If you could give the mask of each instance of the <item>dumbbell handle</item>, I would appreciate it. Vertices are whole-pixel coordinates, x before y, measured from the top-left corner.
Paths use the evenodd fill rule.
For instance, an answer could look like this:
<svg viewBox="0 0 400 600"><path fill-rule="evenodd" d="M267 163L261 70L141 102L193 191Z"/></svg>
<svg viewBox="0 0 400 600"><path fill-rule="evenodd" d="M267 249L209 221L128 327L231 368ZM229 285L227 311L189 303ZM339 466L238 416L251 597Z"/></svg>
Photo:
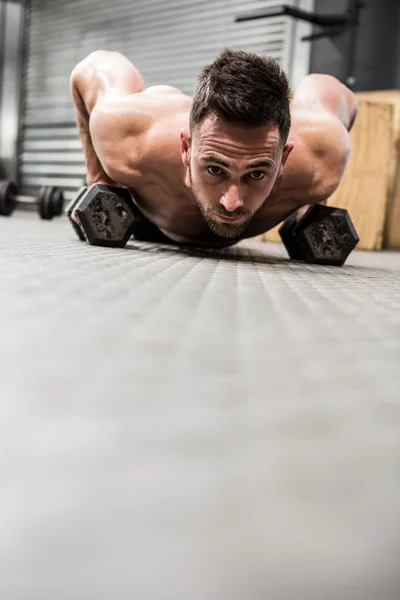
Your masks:
<svg viewBox="0 0 400 600"><path fill-rule="evenodd" d="M30 209L35 208L42 219L51 219L55 216L61 216L64 198L61 190L54 186L43 186L37 196L18 194L18 188L14 182L8 180L0 181L0 215L9 216L14 210L17 205L24 206Z"/></svg>
<svg viewBox="0 0 400 600"><path fill-rule="evenodd" d="M14 195L16 196L11 196L12 201L16 202L17 203L24 203L24 204L28 203L32 204L36 204L39 202L38 201L37 197L32 196L20 195Z"/></svg>

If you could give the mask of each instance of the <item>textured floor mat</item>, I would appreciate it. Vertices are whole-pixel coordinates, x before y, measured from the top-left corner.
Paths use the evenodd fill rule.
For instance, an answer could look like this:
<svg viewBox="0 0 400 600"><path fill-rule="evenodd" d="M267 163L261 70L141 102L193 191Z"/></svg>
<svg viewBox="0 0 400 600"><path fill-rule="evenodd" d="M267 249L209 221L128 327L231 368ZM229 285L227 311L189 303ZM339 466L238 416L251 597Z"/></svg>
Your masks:
<svg viewBox="0 0 400 600"><path fill-rule="evenodd" d="M2 470L0 500L2 518L0 596L6 600L134 599L143 600L295 600L366 599L399 600L400 515L399 446L400 424L400 253L353 253L344 268L313 266L288 261L281 246L248 241L219 252L164 246L132 241L126 249L101 249L79 242L66 219L51 223L22 214L0 220L1 443Z"/></svg>

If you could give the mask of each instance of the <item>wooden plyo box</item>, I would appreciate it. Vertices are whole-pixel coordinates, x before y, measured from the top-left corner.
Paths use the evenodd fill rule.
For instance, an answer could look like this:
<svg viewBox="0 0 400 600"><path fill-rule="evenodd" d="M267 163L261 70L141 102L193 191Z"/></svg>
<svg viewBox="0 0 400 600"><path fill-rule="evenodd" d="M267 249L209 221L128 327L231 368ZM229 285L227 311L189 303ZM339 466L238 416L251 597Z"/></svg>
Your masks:
<svg viewBox="0 0 400 600"><path fill-rule="evenodd" d="M344 176L338 189L328 200L328 205L346 208L349 212L360 238L359 249L376 250L383 248L400 248L400 90L365 92L358 93L359 111L355 124L350 134L352 146L351 154ZM278 226L259 237L265 241L280 241Z"/></svg>

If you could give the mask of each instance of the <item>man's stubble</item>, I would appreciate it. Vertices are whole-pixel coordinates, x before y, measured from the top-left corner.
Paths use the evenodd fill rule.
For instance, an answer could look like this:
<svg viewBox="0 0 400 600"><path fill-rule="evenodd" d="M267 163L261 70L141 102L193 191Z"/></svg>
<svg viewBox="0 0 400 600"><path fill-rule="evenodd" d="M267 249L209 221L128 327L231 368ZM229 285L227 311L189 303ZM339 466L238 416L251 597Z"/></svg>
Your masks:
<svg viewBox="0 0 400 600"><path fill-rule="evenodd" d="M231 217L233 215L221 205L206 208L202 203L197 193L193 180L191 167L189 164L189 173L191 188L194 198L202 214L206 224L214 234L224 238L236 238L241 236L248 227L251 220L254 214L245 209L241 208L236 210L234 216L239 216L246 215L247 218L242 222L237 224L233 223L232 224L228 223L218 222L213 219L213 216L218 215L225 217Z"/></svg>

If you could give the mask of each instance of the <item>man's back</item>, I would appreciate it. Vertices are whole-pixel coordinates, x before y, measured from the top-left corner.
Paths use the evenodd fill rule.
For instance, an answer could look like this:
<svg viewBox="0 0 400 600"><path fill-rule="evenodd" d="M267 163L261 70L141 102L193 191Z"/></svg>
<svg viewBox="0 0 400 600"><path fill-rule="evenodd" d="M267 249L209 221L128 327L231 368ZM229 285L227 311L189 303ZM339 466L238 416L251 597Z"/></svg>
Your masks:
<svg viewBox="0 0 400 600"><path fill-rule="evenodd" d="M103 68L97 69L104 79L109 71L115 79L116 64L120 63L125 89L112 81L93 99L94 84L86 83L86 108L89 115L90 143L98 160L92 169L88 160L88 185L104 180L130 187L136 203L145 216L170 238L179 242L199 242L212 245L220 236L210 229L199 206L191 167L183 161L182 144L182 132L188 132L192 99L170 86L156 86L145 89L140 75L126 59L114 53L101 53ZM273 227L302 206L326 200L337 187L343 174L350 148L347 129L352 119L351 110L352 93L334 78L316 75L307 77L297 91L290 105L291 125L288 139L291 145L287 165L277 173L271 188L261 204L253 213L245 230L240 233L240 238L257 235ZM240 187L247 174L240 173L235 183L235 161L251 156L251 142L260 156L268 154L268 143L260 142L262 129L252 126L228 125L222 120L225 130L214 123L212 132L205 132L202 138L220 141L214 146L219 156L218 166L226 154L231 160L226 170L225 185L217 183L226 195L227 186ZM76 70L71 79L74 94L74 81L82 87L82 67ZM128 79L126 70L130 70L130 86L125 83ZM274 143L274 132L266 131L270 138ZM239 206L232 214L238 214L242 210ZM84 104L84 93L78 96ZM262 188L252 180L253 187ZM243 194L247 194L245 181Z"/></svg>

